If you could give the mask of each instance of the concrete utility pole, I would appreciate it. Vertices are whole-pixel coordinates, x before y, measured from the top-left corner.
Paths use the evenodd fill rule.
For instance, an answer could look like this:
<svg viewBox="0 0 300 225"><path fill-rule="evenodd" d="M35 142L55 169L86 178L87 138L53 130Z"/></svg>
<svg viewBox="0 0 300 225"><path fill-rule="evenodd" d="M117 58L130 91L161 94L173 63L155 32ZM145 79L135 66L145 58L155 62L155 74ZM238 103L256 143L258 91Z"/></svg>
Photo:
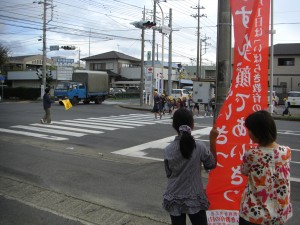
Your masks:
<svg viewBox="0 0 300 225"><path fill-rule="evenodd" d="M47 7L47 2L48 1L44 0L43 5L43 54L42 69L43 67L42 73L42 77L41 94L41 98L43 97L45 88L46 86L46 62L47 58L46 45L46 25Z"/></svg>
<svg viewBox="0 0 300 225"><path fill-rule="evenodd" d="M162 50L161 65L162 63L161 68L162 66L161 71L162 69L161 78L161 92L163 92L164 86L164 34L165 36L164 29L164 14L162 9L159 3L158 5L161 11L162 15L161 33L162 35Z"/></svg>
<svg viewBox="0 0 300 225"><path fill-rule="evenodd" d="M169 57L168 74L168 95L171 95L172 85L172 32L173 34L172 27L172 10L170 7L169 12L169 26L170 30L169 39Z"/></svg>
<svg viewBox="0 0 300 225"><path fill-rule="evenodd" d="M80 46L78 51L79 51L78 65L78 69L80 69L80 54L81 50L80 52Z"/></svg>
<svg viewBox="0 0 300 225"><path fill-rule="evenodd" d="M144 39L145 33L145 29L143 26L142 30L141 39L142 37L141 44L141 66L140 83L140 106L143 106L143 98L144 82L144 78L145 80L144 75ZM145 5L144 7L143 16L143 20L145 20ZM146 98L147 98L147 94L145 93L146 94Z"/></svg>
<svg viewBox="0 0 300 225"><path fill-rule="evenodd" d="M230 87L231 81L231 20L230 1L218 0L218 20L217 27L218 25L217 34L217 66L216 89L216 106L215 117L216 119L224 102L227 94Z"/></svg>
<svg viewBox="0 0 300 225"><path fill-rule="evenodd" d="M43 97L45 88L46 86L46 73L47 55L47 50L46 39L47 13L47 6L50 5L51 5L52 12L51 13L51 19L47 22L50 22L53 18L53 0L46 0L42 1L35 1L32 3L43 4L43 38L42 36L43 45L42 52L43 50L42 63L42 75L41 94L41 98ZM48 3L49 2L51 3Z"/></svg>
<svg viewBox="0 0 300 225"><path fill-rule="evenodd" d="M200 61L201 53L201 45L200 28L201 30L200 23L200 17L206 17L206 15L204 14L200 15L200 9L205 9L202 5L200 8L200 0L198 0L198 5L193 9L197 9L198 11L196 15L192 15L193 17L197 17L198 24L197 27L197 63L196 67L197 67L196 71L196 75L198 79L198 81L201 77L201 65L199 65Z"/></svg>
<svg viewBox="0 0 300 225"><path fill-rule="evenodd" d="M151 96L151 101L149 101L153 103L154 97L155 79L154 81L155 77L155 46L156 48L155 43L155 34L156 30L154 28L153 30L152 47L152 69L153 67L152 76L152 92L150 96ZM154 1L153 19L153 23L156 23L156 8L157 0Z"/></svg>

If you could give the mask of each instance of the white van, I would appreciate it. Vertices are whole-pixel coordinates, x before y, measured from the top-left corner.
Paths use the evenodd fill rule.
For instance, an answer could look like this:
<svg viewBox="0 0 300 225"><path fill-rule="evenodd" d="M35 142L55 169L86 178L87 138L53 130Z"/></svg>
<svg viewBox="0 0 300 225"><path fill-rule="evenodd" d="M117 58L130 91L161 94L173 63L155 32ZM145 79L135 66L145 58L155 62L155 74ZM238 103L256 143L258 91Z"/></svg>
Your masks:
<svg viewBox="0 0 300 225"><path fill-rule="evenodd" d="M185 89L172 89L171 94L172 98L174 99L186 97L188 100L188 97L190 93Z"/></svg>
<svg viewBox="0 0 300 225"><path fill-rule="evenodd" d="M184 86L181 88L185 89L190 93L194 92L193 91L193 86Z"/></svg>
<svg viewBox="0 0 300 225"><path fill-rule="evenodd" d="M300 91L290 91L289 93L288 91L288 96L287 101L290 102L290 106L300 106Z"/></svg>

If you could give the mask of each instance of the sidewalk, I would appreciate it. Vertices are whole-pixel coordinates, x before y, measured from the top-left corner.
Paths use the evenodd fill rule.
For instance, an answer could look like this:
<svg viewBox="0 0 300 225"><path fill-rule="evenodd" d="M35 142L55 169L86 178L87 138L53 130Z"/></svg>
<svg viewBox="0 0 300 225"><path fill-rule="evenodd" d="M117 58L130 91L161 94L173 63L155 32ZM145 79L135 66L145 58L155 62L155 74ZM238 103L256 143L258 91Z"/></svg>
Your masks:
<svg viewBox="0 0 300 225"><path fill-rule="evenodd" d="M35 212L44 212L44 216L27 216L31 223L22 223L23 224L36 224L47 225L58 224L65 225L69 224L78 225L82 224L91 225L119 225L123 224L130 225L165 225L169 223L158 218L151 218L147 216L121 211L118 209L114 209L106 206L91 202L41 187L19 180L0 175L0 197L5 197L3 204L12 208L6 209L11 214L2 219L7 221L7 224L15 224L11 221L19 221L19 218L14 218L14 207L17 206L34 215ZM43 221L40 223L32 223L34 221ZM3 224L1 220L1 212L0 215L0 223Z"/></svg>
<svg viewBox="0 0 300 225"><path fill-rule="evenodd" d="M287 120L300 121L300 108L290 108L289 110L292 116L287 116L289 115L282 116L282 112L284 111L284 106L282 105L279 106L275 108L275 113L272 114L274 119L277 120ZM131 102L127 104L119 104L120 107L137 110L146 111L151 111L153 107L147 104L143 104L142 107L138 101L131 100ZM204 115L205 111L204 112L204 107L201 103L199 106L200 111L200 115Z"/></svg>

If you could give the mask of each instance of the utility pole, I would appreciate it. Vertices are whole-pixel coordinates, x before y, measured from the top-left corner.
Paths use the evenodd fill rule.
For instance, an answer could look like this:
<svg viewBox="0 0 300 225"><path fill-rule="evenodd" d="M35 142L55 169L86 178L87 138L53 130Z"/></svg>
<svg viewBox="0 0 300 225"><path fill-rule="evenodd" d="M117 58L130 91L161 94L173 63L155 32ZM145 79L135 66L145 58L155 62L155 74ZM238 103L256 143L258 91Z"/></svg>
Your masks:
<svg viewBox="0 0 300 225"><path fill-rule="evenodd" d="M169 60L168 71L168 95L171 95L172 85L172 32L173 34L172 27L172 10L170 7L169 12L169 26L170 30L169 39L169 58L168 62Z"/></svg>
<svg viewBox="0 0 300 225"><path fill-rule="evenodd" d="M90 28L89 37L89 57L90 55L90 42L91 34L91 30Z"/></svg>
<svg viewBox="0 0 300 225"><path fill-rule="evenodd" d="M201 52L201 45L200 28L201 30L200 23L200 17L206 17L206 15L204 14L200 15L200 9L205 9L202 5L200 8L200 0L198 0L198 5L194 8L192 9L197 9L198 11L199 12L195 15L192 15L190 16L197 17L198 24L197 27L197 65L196 75L198 79L199 80L201 76L201 69L199 64L200 62ZM199 71L200 69L200 73Z"/></svg>
<svg viewBox="0 0 300 225"><path fill-rule="evenodd" d="M200 37L200 64L199 62L200 66L200 78L205 78L205 74L202 73L202 57L206 52L206 46L207 46L206 42L208 38L207 39L206 34L204 39L201 39ZM205 53L202 52L202 42L205 42L204 49L205 49Z"/></svg>
<svg viewBox="0 0 300 225"><path fill-rule="evenodd" d="M227 94L230 87L231 79L231 20L230 1L218 0L218 21L217 26L218 24L217 31L217 66L216 89L216 109L214 118L216 119L225 100Z"/></svg>
<svg viewBox="0 0 300 225"><path fill-rule="evenodd" d="M154 81L155 77L155 34L156 30L154 28L153 30L152 47L152 69L153 67L152 76L152 92L150 96L151 96L151 101L149 102L153 102L154 98L154 94L155 80ZM156 23L156 8L157 0L155 0L154 3L153 19L153 23Z"/></svg>
<svg viewBox="0 0 300 225"><path fill-rule="evenodd" d="M42 36L43 45L42 49L43 53L42 60L42 75L41 94L41 98L43 97L45 88L46 86L46 72L47 56L47 52L46 37L47 23L50 22L53 18L53 8L54 8L53 4L53 0L46 0L42 1L35 1L32 3L43 4L43 38ZM47 6L50 5L52 10L51 13L51 19L47 22ZM48 1L50 2L52 3L48 3Z"/></svg>
<svg viewBox="0 0 300 225"><path fill-rule="evenodd" d="M80 49L79 47L79 52L78 65L78 69L80 69Z"/></svg>
<svg viewBox="0 0 300 225"><path fill-rule="evenodd" d="M143 96L144 92L143 94L144 86L144 78L145 80L144 75L144 40L145 32L145 28L142 28L142 32L141 37L142 38L141 43L141 66L140 83L140 106L143 106ZM143 20L145 20L145 5L144 7L143 16ZM146 99L147 97L146 91L145 89Z"/></svg>
<svg viewBox="0 0 300 225"><path fill-rule="evenodd" d="M41 94L41 98L43 97L45 88L46 86L46 62L47 58L46 45L46 25L47 7L47 2L48 1L44 0L43 5L43 51L42 66L43 70L42 71L42 77Z"/></svg>

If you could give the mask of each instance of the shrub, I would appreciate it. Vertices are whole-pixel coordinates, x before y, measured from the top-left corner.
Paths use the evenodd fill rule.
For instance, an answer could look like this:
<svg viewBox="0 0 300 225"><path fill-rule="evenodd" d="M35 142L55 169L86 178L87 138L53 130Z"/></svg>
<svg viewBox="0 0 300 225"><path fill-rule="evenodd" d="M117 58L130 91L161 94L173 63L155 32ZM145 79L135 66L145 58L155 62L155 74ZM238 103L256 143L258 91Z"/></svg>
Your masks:
<svg viewBox="0 0 300 225"><path fill-rule="evenodd" d="M4 87L3 91L4 99L10 99L29 100L35 100L39 98L41 94L41 89L39 88L31 88L19 87L15 88L9 87Z"/></svg>

